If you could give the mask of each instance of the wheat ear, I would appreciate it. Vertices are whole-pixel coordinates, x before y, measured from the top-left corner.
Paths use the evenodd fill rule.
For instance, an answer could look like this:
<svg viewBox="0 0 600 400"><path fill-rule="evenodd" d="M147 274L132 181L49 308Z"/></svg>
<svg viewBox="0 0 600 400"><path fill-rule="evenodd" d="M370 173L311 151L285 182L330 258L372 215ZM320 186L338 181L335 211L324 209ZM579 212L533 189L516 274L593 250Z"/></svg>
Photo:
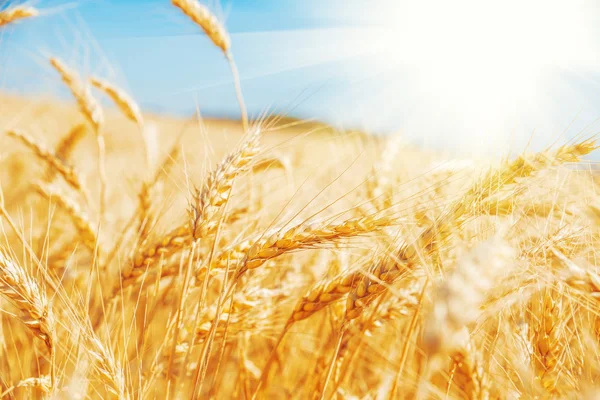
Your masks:
<svg viewBox="0 0 600 400"><path fill-rule="evenodd" d="M216 228L218 216L223 210L230 197L235 178L241 174L247 171L251 163L260 150L260 145L259 140L262 133L257 129L250 133L238 149L230 154L209 174L202 188L197 190L194 204L192 208L192 235L196 240L204 237L213 232Z"/></svg>
<svg viewBox="0 0 600 400"><path fill-rule="evenodd" d="M99 90L103 92L112 100L122 113L125 116L139 127L144 145L144 153L146 168L150 168L151 163L148 146L144 132L144 120L142 114L138 105L129 94L127 94L124 90L109 82L100 78L92 77L90 79L90 83Z"/></svg>
<svg viewBox="0 0 600 400"><path fill-rule="evenodd" d="M485 399L489 398L489 384L488 377L485 370L481 352L475 348L471 340L468 340L467 344L455 350L451 355L453 366L453 378L455 383L467 399Z"/></svg>
<svg viewBox="0 0 600 400"><path fill-rule="evenodd" d="M25 388L27 387L32 388L36 388L47 394L51 392L52 388L52 384L50 376L42 376L40 377L32 377L24 379L20 381L15 385L7 389L0 394L0 398L3 398L18 388Z"/></svg>
<svg viewBox="0 0 600 400"><path fill-rule="evenodd" d="M86 126L83 124L78 124L71 129L67 134L62 137L58 143L55 148L55 153L56 157L66 163L69 159L76 145L82 140L86 133Z"/></svg>
<svg viewBox="0 0 600 400"><path fill-rule="evenodd" d="M47 163L49 167L56 171L72 188L80 192L87 201L88 195L81 182L78 175L73 168L67 165L47 149L45 148L30 136L23 132L15 130L7 131L7 135L20 141L34 153L37 157Z"/></svg>
<svg viewBox="0 0 600 400"><path fill-rule="evenodd" d="M8 24L13 23L26 18L34 17L39 15L39 11L33 7L25 6L18 6L6 10L0 11L0 27Z"/></svg>
<svg viewBox="0 0 600 400"><path fill-rule="evenodd" d="M57 58L51 56L50 63L59 73L64 83L70 90L77 103L82 114L88 121L96 133L98 133L104 121L103 113L101 108L94 97L92 95L89 86L85 84L76 71L67 66L64 62Z"/></svg>
<svg viewBox="0 0 600 400"><path fill-rule="evenodd" d="M359 279L348 295L346 302L346 311L345 316L346 320L351 320L357 318L369 304L384 293L389 285L394 282L406 272L411 271L414 267L414 253L407 245L402 245L396 256L390 257L386 257L378 261L368 269L368 274Z"/></svg>
<svg viewBox="0 0 600 400"><path fill-rule="evenodd" d="M368 215L364 217L352 218L340 223L320 224L311 224L301 223L290 228L282 230L280 229L263 236L252 244L238 268L237 275L238 277L249 269L254 269L259 267L269 260L289 252L301 249L314 248L324 244L331 243L347 238L368 234L391 225L393 221L389 216Z"/></svg>
<svg viewBox="0 0 600 400"><path fill-rule="evenodd" d="M99 339L92 334L91 333L88 339L89 353L94 363L95 368L101 380L105 385L106 389L120 400L126 400L130 398L127 389L126 382L120 363L115 358L111 351L109 351Z"/></svg>
<svg viewBox="0 0 600 400"><path fill-rule="evenodd" d="M296 305L288 324L305 319L309 317L318 311L348 294L358 283L361 279L361 275L356 272L352 272L343 274L328 281L321 283L310 289L308 293L301 298Z"/></svg>
<svg viewBox="0 0 600 400"><path fill-rule="evenodd" d="M54 326L54 321L49 302L34 279L29 276L15 261L2 250L0 250L0 292L14 303L22 312L22 319L26 326L39 338L44 341L47 347L51 350L53 346Z"/></svg>
<svg viewBox="0 0 600 400"><path fill-rule="evenodd" d="M51 378L52 388L55 384L55 321L50 303L45 294L34 279L3 250L0 250L0 293L14 303L17 308L21 311L21 319L26 326L31 330L33 334L44 342L49 351L51 362Z"/></svg>

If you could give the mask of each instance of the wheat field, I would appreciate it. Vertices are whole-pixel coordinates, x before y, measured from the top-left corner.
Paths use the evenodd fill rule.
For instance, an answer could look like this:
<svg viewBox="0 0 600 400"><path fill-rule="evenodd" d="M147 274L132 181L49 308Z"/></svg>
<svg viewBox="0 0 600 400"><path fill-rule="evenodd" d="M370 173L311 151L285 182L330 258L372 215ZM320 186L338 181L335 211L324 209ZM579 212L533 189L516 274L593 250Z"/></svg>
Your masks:
<svg viewBox="0 0 600 400"><path fill-rule="evenodd" d="M242 121L192 118L186 120L142 112L130 95L101 77L83 76L64 60L50 58L47 65L72 93L73 101L0 95L0 392L1 398L122 399L238 398L243 399L438 399L600 398L600 278L595 255L600 248L600 199L593 164L585 159L596 149L596 135L581 135L568 143L557 143L538 153L525 152L490 163L454 159L440 152L414 147L397 137L377 137L359 132L341 132L325 124L269 115L248 119L227 30L212 13L194 0L173 0L173 12L181 11L222 51L232 70ZM31 7L17 7L0 12L0 28L35 17L39 12Z"/></svg>

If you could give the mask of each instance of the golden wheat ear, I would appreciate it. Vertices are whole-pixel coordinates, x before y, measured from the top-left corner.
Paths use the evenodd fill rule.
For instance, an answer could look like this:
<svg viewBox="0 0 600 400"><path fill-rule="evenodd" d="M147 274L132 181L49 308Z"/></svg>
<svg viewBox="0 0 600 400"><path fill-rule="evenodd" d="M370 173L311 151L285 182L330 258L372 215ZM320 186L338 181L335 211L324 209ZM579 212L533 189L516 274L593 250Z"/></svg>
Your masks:
<svg viewBox="0 0 600 400"><path fill-rule="evenodd" d="M60 75L64 83L69 89L76 100L81 112L94 129L96 133L99 131L104 121L103 113L101 108L96 100L92 95L89 86L85 84L77 72L68 66L61 60L55 57L50 57L50 63Z"/></svg>
<svg viewBox="0 0 600 400"><path fill-rule="evenodd" d="M90 82L94 87L103 92L113 101L124 115L133 122L139 125L143 125L143 117L138 105L124 90L109 82L99 78L94 77L90 78Z"/></svg>
<svg viewBox="0 0 600 400"><path fill-rule="evenodd" d="M33 7L27 6L18 6L0 12L0 27L6 25L28 18L35 17L39 15L39 11Z"/></svg>
<svg viewBox="0 0 600 400"><path fill-rule="evenodd" d="M196 24L202 28L202 29L212 42L225 53L229 52L230 46L230 38L225 28L210 10L195 0L172 0L172 4L177 7Z"/></svg>

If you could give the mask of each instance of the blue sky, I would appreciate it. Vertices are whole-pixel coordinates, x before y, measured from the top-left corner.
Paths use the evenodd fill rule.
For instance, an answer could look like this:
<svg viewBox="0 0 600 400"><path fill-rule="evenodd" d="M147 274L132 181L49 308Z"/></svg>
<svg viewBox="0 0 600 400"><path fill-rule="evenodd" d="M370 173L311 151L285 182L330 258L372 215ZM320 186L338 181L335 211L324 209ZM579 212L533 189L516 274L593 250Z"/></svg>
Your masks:
<svg viewBox="0 0 600 400"><path fill-rule="evenodd" d="M517 1L515 10L481 9L478 1L451 17L454 8L444 10L443 2L419 8L423 2L396 0L259 0L205 1L224 20L232 38L232 48L242 76L242 85L250 113L255 116L266 110L327 121L340 127L356 127L382 133L401 131L413 142L445 148L467 148L491 150L525 146L533 132L541 145L551 142L570 126L564 138L574 135L600 117L600 64L598 57L599 10L594 1L544 2L527 19L523 26L543 32L535 26L546 17L555 36L550 43L543 43L543 35L534 36L516 52L499 53L497 49L517 47L526 32L511 40L510 31L517 22L494 17L505 11L507 16L525 12ZM145 110L190 116L197 106L204 115L237 117L238 111L228 66L219 51L205 38L202 32L166 0L38 0L32 3L43 12L41 16L0 32L0 87L18 93L48 93L67 96L55 73L47 64L48 55L59 56L84 73L107 77L129 90ZM539 49L545 49L534 69L522 61ZM495 27L481 43L476 41L489 24ZM589 29L572 29L586 25Z"/></svg>

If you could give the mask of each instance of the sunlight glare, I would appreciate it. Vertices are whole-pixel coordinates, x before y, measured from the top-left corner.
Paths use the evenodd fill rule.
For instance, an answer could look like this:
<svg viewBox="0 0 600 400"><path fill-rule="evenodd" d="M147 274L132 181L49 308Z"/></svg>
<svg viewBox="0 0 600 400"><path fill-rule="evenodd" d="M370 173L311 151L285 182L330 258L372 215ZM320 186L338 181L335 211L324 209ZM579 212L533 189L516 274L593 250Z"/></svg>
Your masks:
<svg viewBox="0 0 600 400"><path fill-rule="evenodd" d="M499 2L466 0L446 1L442 0L406 1L386 0L359 17L368 27L360 30L366 34L373 52L369 64L385 66L389 86L403 91L403 96L411 96L419 106L415 111L421 119L427 118L427 113L460 129L458 141L471 142L477 137L485 137L492 147L510 140L510 131L525 119L536 124L550 115L534 115L539 112L550 114L548 102L556 102L557 98L547 99L550 87L558 85L557 72L584 66L597 65L597 43L583 2L574 1L510 0ZM397 96L391 98L388 90L387 98L375 100L380 103L393 104ZM406 76L410 77L410 85L406 84ZM521 138L532 132L522 132Z"/></svg>

